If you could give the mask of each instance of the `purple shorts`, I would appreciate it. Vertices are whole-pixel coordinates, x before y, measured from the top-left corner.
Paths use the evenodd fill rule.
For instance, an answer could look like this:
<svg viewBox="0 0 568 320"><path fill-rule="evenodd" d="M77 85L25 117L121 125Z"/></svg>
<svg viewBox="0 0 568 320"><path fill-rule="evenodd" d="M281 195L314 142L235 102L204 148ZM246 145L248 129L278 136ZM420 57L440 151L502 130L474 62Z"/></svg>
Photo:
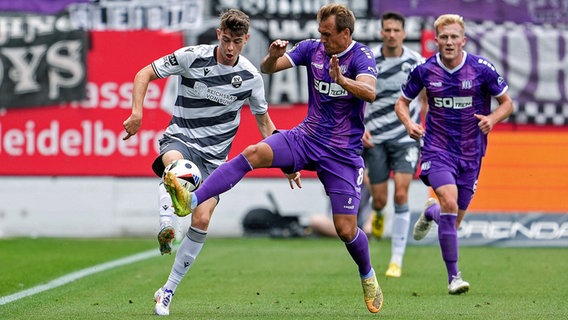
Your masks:
<svg viewBox="0 0 568 320"><path fill-rule="evenodd" d="M288 131L283 131L268 137L264 140L273 150L274 156L272 167L280 168L285 172L290 173L302 170L315 171L331 201L332 210L333 214L357 214L360 200L364 169L363 158L354 151L336 148L325 145L309 136L299 129L295 128Z"/></svg>
<svg viewBox="0 0 568 320"><path fill-rule="evenodd" d="M467 210L475 192L480 171L482 159L473 160L469 159L462 159L449 153L439 152L422 152L422 161L420 178L427 186L431 186L435 190L441 186L451 184L457 186L458 192L458 208L461 210Z"/></svg>

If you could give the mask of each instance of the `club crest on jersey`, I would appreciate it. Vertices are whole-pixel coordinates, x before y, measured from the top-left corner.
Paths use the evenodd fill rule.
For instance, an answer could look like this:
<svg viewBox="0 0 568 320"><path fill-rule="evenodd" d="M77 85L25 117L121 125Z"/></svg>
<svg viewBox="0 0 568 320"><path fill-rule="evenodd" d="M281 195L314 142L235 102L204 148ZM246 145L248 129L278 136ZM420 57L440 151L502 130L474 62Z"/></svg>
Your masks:
<svg viewBox="0 0 568 320"><path fill-rule="evenodd" d="M461 84L462 90L467 90L472 88L473 84L473 80L466 80L462 81L462 86Z"/></svg>
<svg viewBox="0 0 568 320"><path fill-rule="evenodd" d="M241 77L242 76L236 75L232 78L231 82L232 86L236 88L239 88L242 84L243 81Z"/></svg>

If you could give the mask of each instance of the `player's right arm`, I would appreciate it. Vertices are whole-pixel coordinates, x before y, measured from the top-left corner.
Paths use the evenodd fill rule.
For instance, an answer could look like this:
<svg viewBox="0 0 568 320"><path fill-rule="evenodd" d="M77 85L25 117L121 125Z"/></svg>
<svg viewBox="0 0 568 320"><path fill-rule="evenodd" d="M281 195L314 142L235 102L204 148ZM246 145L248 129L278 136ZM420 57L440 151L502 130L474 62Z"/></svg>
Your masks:
<svg viewBox="0 0 568 320"><path fill-rule="evenodd" d="M411 101L407 99L401 95L396 102L394 108L398 118L402 122L406 129L410 137L418 141L422 137L424 133L424 129L420 124L416 123L411 119L409 106Z"/></svg>
<svg viewBox="0 0 568 320"><path fill-rule="evenodd" d="M268 53L263 59L261 63L260 68L261 72L265 73L270 74L286 69L291 68L292 64L288 58L284 56L289 41L279 39L274 41L270 44Z"/></svg>
<svg viewBox="0 0 568 320"><path fill-rule="evenodd" d="M123 122L123 126L127 134L122 139L126 140L137 133L141 126L143 114L143 103L147 90L149 82L158 78L154 70L150 64L139 71L136 75L134 79L132 93L132 114Z"/></svg>

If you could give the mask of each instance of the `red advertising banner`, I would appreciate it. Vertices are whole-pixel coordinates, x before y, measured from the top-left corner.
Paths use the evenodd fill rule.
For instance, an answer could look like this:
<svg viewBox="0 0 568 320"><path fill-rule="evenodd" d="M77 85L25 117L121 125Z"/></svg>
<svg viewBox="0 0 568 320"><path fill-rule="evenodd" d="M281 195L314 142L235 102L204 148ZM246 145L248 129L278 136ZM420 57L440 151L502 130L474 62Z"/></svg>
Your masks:
<svg viewBox="0 0 568 320"><path fill-rule="evenodd" d="M154 60L183 46L183 37L181 33L168 33L156 31L137 31L123 32L103 31L90 33L90 49L87 60L88 66L87 100L58 106L10 109L0 110L0 175L55 176L124 176L131 177L154 176L150 165L158 154L158 141L171 119L170 109L175 99L175 93L169 93L168 81L177 82L175 77L150 82L144 105L144 116L141 130L127 141L121 140L125 134L121 123L130 115L132 82L137 71ZM242 111L242 122L234 142L229 158L235 156L247 146L261 140L255 119L246 105ZM300 122L306 114L307 106L303 104L294 106L271 106L270 113L278 128L289 129ZM249 176L271 176L282 177L281 171L272 168L252 171ZM315 176L306 172L303 176Z"/></svg>
<svg viewBox="0 0 568 320"><path fill-rule="evenodd" d="M161 109L166 84L166 80L158 80L151 83L144 106L144 120L143 127L137 135L127 141L122 140L124 132L122 123L130 113L132 82L137 71L154 60L184 45L182 33L166 33L154 31L114 32L90 32L90 50L87 57L88 82L87 87L87 99L81 102L51 107L40 107L3 110L0 114L0 175L100 175L123 176L144 176L151 175L150 165L157 153L157 142L170 118L169 114Z"/></svg>

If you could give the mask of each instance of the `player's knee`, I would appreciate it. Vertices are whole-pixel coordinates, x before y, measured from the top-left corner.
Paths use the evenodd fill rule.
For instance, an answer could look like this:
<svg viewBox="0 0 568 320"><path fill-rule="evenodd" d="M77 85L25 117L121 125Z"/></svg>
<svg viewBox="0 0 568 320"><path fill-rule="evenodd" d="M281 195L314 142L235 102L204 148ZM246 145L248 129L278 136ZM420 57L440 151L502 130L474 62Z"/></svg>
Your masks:
<svg viewBox="0 0 568 320"><path fill-rule="evenodd" d="M194 212L192 216L192 220L191 225L201 230L207 230L211 219L211 215L205 214L195 214L198 212Z"/></svg>
<svg viewBox="0 0 568 320"><path fill-rule="evenodd" d="M270 166L272 162L272 152L270 148L271 147L264 143L259 143L254 145L250 145L246 147L242 153L251 165L253 168L266 167Z"/></svg>
<svg viewBox="0 0 568 320"><path fill-rule="evenodd" d="M350 242L354 239L357 234L357 228L353 228L345 226L337 226L336 224L336 231L340 239L344 242Z"/></svg>
<svg viewBox="0 0 568 320"><path fill-rule="evenodd" d="M377 211L381 211L386 205L387 201L386 197L380 196L376 196L378 197L373 197L373 209Z"/></svg>
<svg viewBox="0 0 568 320"><path fill-rule="evenodd" d="M402 204L407 203L408 199L408 195L406 191L404 190L396 190L394 196L394 203L397 204Z"/></svg>

